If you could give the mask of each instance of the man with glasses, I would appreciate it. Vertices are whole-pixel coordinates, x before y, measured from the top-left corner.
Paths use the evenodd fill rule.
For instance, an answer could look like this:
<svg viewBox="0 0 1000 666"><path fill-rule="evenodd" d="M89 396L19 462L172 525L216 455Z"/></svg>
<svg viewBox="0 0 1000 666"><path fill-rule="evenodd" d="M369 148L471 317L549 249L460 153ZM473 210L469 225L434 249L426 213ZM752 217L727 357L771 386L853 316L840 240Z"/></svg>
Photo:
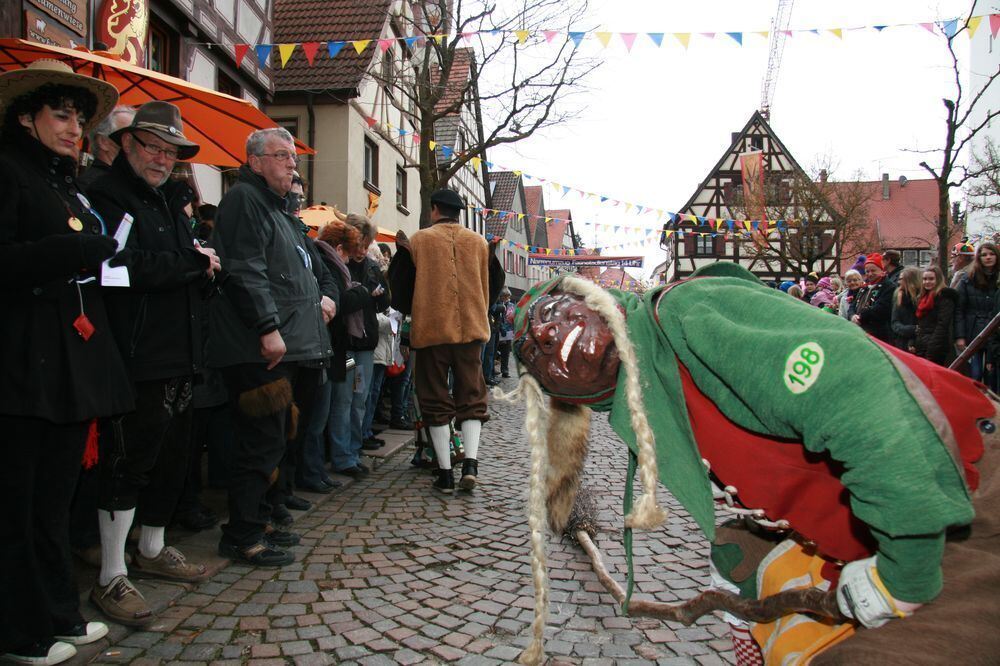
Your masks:
<svg viewBox="0 0 1000 666"><path fill-rule="evenodd" d="M224 196L217 211L213 243L228 271L220 297L214 300L210 318L209 359L211 366L221 368L229 391L236 433L230 469L229 514L219 546L219 554L256 566L275 567L292 563L295 557L285 549L298 543L299 536L269 526L272 510L266 490L279 478L279 464L286 450L286 441L295 439L297 404L308 405L323 382L325 365L332 351L326 323L333 314L333 302L322 293L297 219L288 212L288 199L297 160L293 139L286 129L275 128L255 131L247 139L247 161L239 170L238 182Z"/></svg>
<svg viewBox="0 0 1000 666"><path fill-rule="evenodd" d="M221 267L214 250L204 249L194 241L185 208L194 199L192 190L185 182L169 180L176 161L193 157L200 147L184 137L180 109L166 102L149 102L139 109L130 124L110 135L122 148L107 174L97 179L87 192L112 235L131 217L131 230L113 263L127 268L128 284L105 290L111 328L134 383L136 410L101 427L99 519L102 554L101 572L90 598L112 620L133 626L151 621L151 609L129 580L124 555L126 540L135 517L141 526L139 547L131 565L131 575L194 583L204 577L206 567L188 562L176 548L164 546L164 533L183 488L191 439L193 376L201 369L201 315L203 287Z"/></svg>

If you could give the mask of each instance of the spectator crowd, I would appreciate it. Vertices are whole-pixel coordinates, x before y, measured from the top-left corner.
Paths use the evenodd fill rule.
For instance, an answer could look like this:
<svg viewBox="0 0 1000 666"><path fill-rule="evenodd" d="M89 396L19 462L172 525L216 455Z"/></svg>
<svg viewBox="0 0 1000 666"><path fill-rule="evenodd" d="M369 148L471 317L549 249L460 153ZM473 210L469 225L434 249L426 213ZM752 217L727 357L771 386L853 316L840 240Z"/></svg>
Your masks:
<svg viewBox="0 0 1000 666"><path fill-rule="evenodd" d="M510 319L507 306L489 307L499 292L492 246L457 223L464 201L450 189L432 196L433 228L401 243L420 301L400 300L395 310L387 276L393 256L389 244L375 244L376 228L363 213L341 215L315 233L297 217L306 194L293 138L284 128L259 129L246 138L246 161L219 202L203 202L181 162L196 157L201 146L185 137L184 119L175 105L156 100L135 108L119 105L115 87L45 59L0 77L0 261L7 311L1 322L0 422L7 434L1 491L16 515L0 556L7 581L0 637L1 658L17 663L58 664L108 633L104 622L85 622L80 612L73 557L100 569L88 599L111 621L141 627L155 618L133 579L143 577L195 583L207 577L206 567L167 542L167 526L204 530L220 522L199 494L206 484L226 489L227 508L217 551L230 559L257 567L281 567L295 561L289 549L300 541L290 509L306 510L311 504L295 492L330 493L346 479L369 475L361 454L383 446L377 423L412 430L419 403L436 446L452 426L462 432L462 489L475 488L480 425L487 419L483 348L500 341L507 377ZM437 458L434 488L451 493L452 441L446 438ZM447 289L460 322L454 330L419 302L435 303ZM80 166L83 140L92 161Z"/></svg>

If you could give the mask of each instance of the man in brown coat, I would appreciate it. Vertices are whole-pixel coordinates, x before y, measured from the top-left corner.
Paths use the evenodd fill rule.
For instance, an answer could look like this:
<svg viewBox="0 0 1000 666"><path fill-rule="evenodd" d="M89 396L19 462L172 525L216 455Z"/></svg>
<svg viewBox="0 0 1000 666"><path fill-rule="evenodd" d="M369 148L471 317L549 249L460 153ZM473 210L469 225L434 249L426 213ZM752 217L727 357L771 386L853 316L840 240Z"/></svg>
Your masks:
<svg viewBox="0 0 1000 666"><path fill-rule="evenodd" d="M459 216L465 204L458 192L442 188L431 195L431 227L417 231L410 240L401 232L397 235L398 251L390 266L389 272L394 308L411 315L410 347L417 351L414 372L416 391L424 421L428 427L438 464L433 488L445 493L453 493L455 485L449 448L451 420L461 431L465 454L459 487L468 490L474 488L478 473L477 457L482 424L488 420L485 382L481 368L482 345L491 337L487 312L503 285L503 272L489 245L483 237L461 226ZM453 388L449 392L449 372L453 378Z"/></svg>

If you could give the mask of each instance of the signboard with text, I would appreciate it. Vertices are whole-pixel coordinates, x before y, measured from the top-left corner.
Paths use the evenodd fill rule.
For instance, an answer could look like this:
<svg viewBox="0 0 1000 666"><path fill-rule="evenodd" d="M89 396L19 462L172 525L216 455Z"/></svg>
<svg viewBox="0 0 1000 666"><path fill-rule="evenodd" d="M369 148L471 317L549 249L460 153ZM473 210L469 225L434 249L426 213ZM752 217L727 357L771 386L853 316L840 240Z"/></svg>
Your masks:
<svg viewBox="0 0 1000 666"><path fill-rule="evenodd" d="M81 38L86 38L88 30L88 5L87 0L26 0L27 4L40 10L67 29L72 31ZM25 25L26 37L36 23L32 22ZM80 39L81 44L86 40Z"/></svg>
<svg viewBox="0 0 1000 666"><path fill-rule="evenodd" d="M530 254L528 258L529 265L544 267L557 268L604 267L639 268L643 267L643 257L639 256L615 257L595 255L573 256L537 254Z"/></svg>

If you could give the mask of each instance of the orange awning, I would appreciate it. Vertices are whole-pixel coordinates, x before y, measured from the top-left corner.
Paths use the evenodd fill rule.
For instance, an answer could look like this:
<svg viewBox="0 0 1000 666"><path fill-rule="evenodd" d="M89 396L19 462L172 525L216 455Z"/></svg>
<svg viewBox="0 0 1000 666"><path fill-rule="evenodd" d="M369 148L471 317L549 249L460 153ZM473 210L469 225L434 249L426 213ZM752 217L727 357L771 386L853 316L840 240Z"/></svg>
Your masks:
<svg viewBox="0 0 1000 666"><path fill-rule="evenodd" d="M339 218L337 216L338 211L334 206L319 205L315 205L310 207L301 209L299 215L303 222L312 228L317 229ZM376 242L395 243L395 232L391 230L381 227L377 227L377 231Z"/></svg>
<svg viewBox="0 0 1000 666"><path fill-rule="evenodd" d="M239 166L245 159L245 141L252 131L277 125L252 103L186 81L81 49L74 50L17 39L0 39L0 72L21 69L34 60L48 58L65 62L77 72L107 81L117 88L121 96L121 103L136 106L152 100L167 101L180 107L187 138L199 144L202 150L190 162L226 167ZM314 150L296 139L298 153L314 154Z"/></svg>

